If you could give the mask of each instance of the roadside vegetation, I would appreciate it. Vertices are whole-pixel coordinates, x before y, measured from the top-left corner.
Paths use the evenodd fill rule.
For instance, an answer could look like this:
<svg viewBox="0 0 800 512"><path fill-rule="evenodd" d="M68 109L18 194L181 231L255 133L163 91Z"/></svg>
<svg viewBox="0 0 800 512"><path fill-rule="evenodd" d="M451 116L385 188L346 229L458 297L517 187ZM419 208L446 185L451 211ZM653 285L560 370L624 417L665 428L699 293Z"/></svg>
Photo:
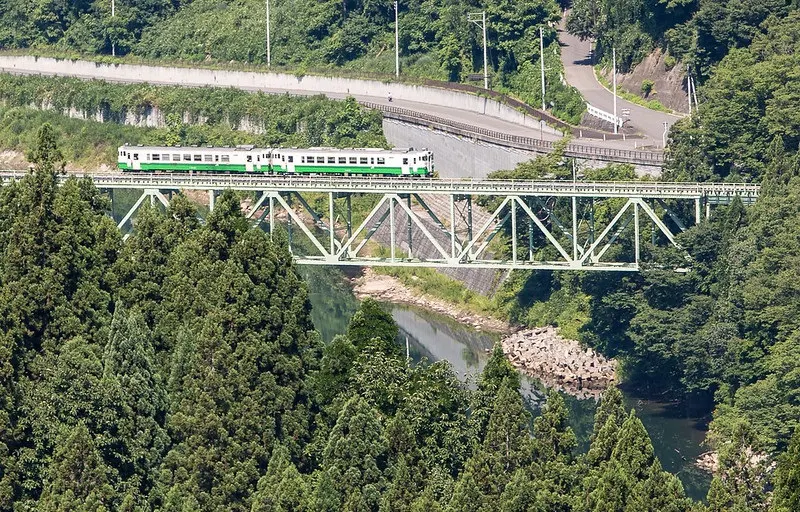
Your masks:
<svg viewBox="0 0 800 512"><path fill-rule="evenodd" d="M149 0L122 1L112 19L107 3L95 0L48 11L47 15L28 4L8 1L8 8L0 10L0 49L30 48L36 51L72 52L77 55L111 55L113 43L117 56L218 65L243 63L263 66L266 62L265 3L259 0L244 0L240 2ZM539 26L544 28L548 111L562 119L577 125L585 107L578 92L561 83L562 69L554 26L562 12L555 0L526 0L518 2L454 2L447 0L412 0L400 3L399 17L402 76L415 80L430 79L482 85L483 45L481 29L468 21L467 13L486 10L489 65L492 89L511 94L533 106L541 105ZM272 67L302 76L308 73L345 74L386 80L394 78L394 10L392 2L289 0L271 1Z"/></svg>

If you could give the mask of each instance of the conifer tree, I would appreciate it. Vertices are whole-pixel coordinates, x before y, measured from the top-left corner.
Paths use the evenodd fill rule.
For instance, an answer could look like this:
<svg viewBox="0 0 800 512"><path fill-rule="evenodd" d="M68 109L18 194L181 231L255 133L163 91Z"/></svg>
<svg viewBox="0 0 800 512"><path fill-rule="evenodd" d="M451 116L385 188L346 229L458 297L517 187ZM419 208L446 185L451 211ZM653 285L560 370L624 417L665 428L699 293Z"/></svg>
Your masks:
<svg viewBox="0 0 800 512"><path fill-rule="evenodd" d="M795 432L793 437L786 451L779 457L774 476L775 487L773 501L773 510L776 512L787 512L800 510L800 427Z"/></svg>
<svg viewBox="0 0 800 512"><path fill-rule="evenodd" d="M510 387L514 389L519 389L520 383L519 373L515 370L506 357L501 346L498 342L494 347L491 355L480 377L477 388L473 394L471 408L471 419L478 441L482 442L485 435L489 420L493 410L496 397L503 384L507 381Z"/></svg>
<svg viewBox="0 0 800 512"><path fill-rule="evenodd" d="M592 465L598 465L602 462L610 459L612 452L617 440L617 433L627 417L622 402L622 394L616 386L611 386L604 392L596 412L590 448L587 454L587 461Z"/></svg>
<svg viewBox="0 0 800 512"><path fill-rule="evenodd" d="M449 512L481 512L485 510L488 504L487 497L482 493L474 474L470 468L468 467L456 483L451 499L446 510Z"/></svg>
<svg viewBox="0 0 800 512"><path fill-rule="evenodd" d="M113 488L109 482L109 469L98 452L87 427L81 422L74 427L66 430L61 435L47 473L47 481L38 504L38 510L45 512L104 512L114 510L115 494Z"/></svg>
<svg viewBox="0 0 800 512"><path fill-rule="evenodd" d="M170 441L165 428L165 417L167 409L167 399L161 378L155 366L153 345L142 315L135 310L129 314L118 302L113 318L109 340L105 347L103 375L104 380L113 381L107 387L117 387L120 391L120 414L118 430L119 438L117 452L112 455L114 467L118 470L122 485L135 497L146 498L152 489L156 472L167 449Z"/></svg>
<svg viewBox="0 0 800 512"><path fill-rule="evenodd" d="M389 355L399 356L399 349L396 342L399 330L390 313L386 312L376 300L367 297L361 304L348 325L347 336L360 352L369 346L375 350L379 350Z"/></svg>
<svg viewBox="0 0 800 512"><path fill-rule="evenodd" d="M291 461L289 452L285 447L279 444L273 450L266 474L259 480L257 490L253 497L252 512L301 512L309 509L309 491L305 480Z"/></svg>
<svg viewBox="0 0 800 512"><path fill-rule="evenodd" d="M386 468L388 447L381 425L376 416L376 411L361 397L355 396L346 403L331 433L323 455L322 467L329 475L337 492L342 497L341 506L346 509L365 507L369 510L375 510L379 507L381 495L386 486L386 480L384 472Z"/></svg>
<svg viewBox="0 0 800 512"><path fill-rule="evenodd" d="M552 390L548 393L546 404L542 413L534 422L534 457L539 464L557 460L567 462L571 460L573 452L577 446L577 438L568 423L568 414L563 397L557 392Z"/></svg>
<svg viewBox="0 0 800 512"><path fill-rule="evenodd" d="M479 489L486 498L487 505L495 508L505 487L517 469L527 467L532 461L532 444L530 436L530 415L525 409L518 389L511 387L511 381L506 379L501 386L496 399L483 444L467 463L467 471L472 474Z"/></svg>

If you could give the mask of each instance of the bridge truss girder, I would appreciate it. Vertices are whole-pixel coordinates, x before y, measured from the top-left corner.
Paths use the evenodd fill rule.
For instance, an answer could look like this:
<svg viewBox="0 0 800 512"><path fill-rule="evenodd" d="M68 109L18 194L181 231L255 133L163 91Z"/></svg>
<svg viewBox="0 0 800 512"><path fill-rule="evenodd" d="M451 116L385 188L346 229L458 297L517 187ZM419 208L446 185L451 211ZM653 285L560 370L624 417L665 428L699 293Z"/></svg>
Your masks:
<svg viewBox="0 0 800 512"><path fill-rule="evenodd" d="M692 220L680 216L691 216L693 209L696 224L709 217L712 202L703 196L665 197L622 195L552 194L536 191L466 194L460 191L432 192L409 190L353 192L336 190L315 192L318 212L298 189L273 189L254 191L254 201L244 213L254 227L261 227L272 235L279 225L288 235L289 247L299 264L322 265L384 266L603 271L638 271L643 261L643 247L646 243L679 246L676 237ZM178 189L146 188L118 225L121 230L133 222L136 210L149 199L151 205L168 206L168 196ZM363 219L353 222L352 197L360 194L375 196L374 205ZM475 209L473 201L482 197L494 206L488 211ZM203 188L208 194L209 210L213 211L215 199L221 189ZM624 241L629 244L627 251L610 251ZM506 246L491 245L499 235Z"/></svg>

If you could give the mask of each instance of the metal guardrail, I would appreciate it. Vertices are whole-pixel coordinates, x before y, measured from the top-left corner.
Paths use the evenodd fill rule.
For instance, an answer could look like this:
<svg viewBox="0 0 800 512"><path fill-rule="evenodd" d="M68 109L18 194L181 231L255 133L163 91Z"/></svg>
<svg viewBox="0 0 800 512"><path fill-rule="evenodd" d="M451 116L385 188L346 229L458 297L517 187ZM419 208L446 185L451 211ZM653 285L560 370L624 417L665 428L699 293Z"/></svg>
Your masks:
<svg viewBox="0 0 800 512"><path fill-rule="evenodd" d="M92 178L97 188L219 190L228 188L244 190L264 190L323 192L453 194L476 195L531 195L593 197L633 197L646 199L667 198L697 198L730 199L737 197L749 200L757 198L760 190L760 185L741 183L684 183L662 182L593 182L448 179L365 176L315 176L212 174L142 173L88 174L60 175L62 183L71 176ZM0 171L0 182L21 178L27 173L18 171Z"/></svg>
<svg viewBox="0 0 800 512"><path fill-rule="evenodd" d="M412 110L400 107L390 106L367 102L361 102L363 106L381 111L388 118L417 125L421 125L462 136L469 137L489 143L522 150L548 153L554 151L556 143L549 141L527 137L513 135ZM664 162L664 153L660 152L614 149L569 143L563 153L569 157L652 166L662 166Z"/></svg>
<svg viewBox="0 0 800 512"><path fill-rule="evenodd" d="M587 113L597 118L608 122L613 124L616 119L616 125L621 128L623 125L623 119L619 117L615 117L612 113L607 112L588 103L587 104Z"/></svg>

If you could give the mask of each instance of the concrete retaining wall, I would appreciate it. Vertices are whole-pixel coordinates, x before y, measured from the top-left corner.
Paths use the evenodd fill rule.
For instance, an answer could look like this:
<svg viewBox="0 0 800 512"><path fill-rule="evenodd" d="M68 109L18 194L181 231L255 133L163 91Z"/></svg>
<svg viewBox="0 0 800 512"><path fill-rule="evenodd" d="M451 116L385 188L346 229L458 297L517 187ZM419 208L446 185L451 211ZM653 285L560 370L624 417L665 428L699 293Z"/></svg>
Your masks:
<svg viewBox="0 0 800 512"><path fill-rule="evenodd" d="M0 71L23 74L38 74L103 79L108 81L129 82L146 82L169 85L230 87L280 93L317 93L341 98L348 95L386 98L390 92L393 98L479 113L524 126L539 127L539 121L495 100L461 92L422 86L347 78L315 76L296 76L290 74L168 67L127 64L108 64L85 61L26 56L0 56Z"/></svg>

